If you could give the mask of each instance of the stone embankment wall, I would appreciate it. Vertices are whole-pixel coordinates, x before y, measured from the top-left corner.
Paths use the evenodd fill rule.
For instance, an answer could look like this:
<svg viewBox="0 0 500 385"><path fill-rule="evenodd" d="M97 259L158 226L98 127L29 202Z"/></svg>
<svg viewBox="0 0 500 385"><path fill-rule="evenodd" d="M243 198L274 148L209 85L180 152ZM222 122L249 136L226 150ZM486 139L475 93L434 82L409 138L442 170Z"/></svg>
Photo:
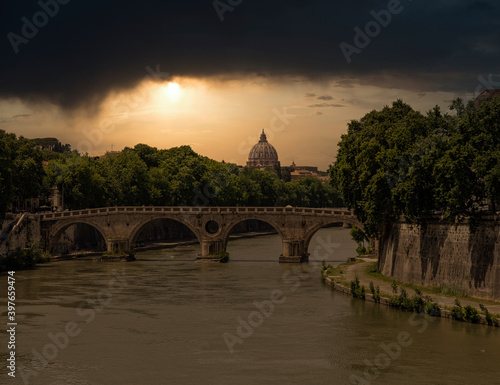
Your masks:
<svg viewBox="0 0 500 385"><path fill-rule="evenodd" d="M379 255L379 268L382 274L403 281L428 286L441 286L444 290L458 292L462 291L472 296L483 298L500 300L500 216L491 216L484 218L475 232L471 232L468 223L464 223L457 226L450 225L443 221L435 220L422 227L412 226L402 222L397 222L388 229L382 244L382 249Z"/></svg>
<svg viewBox="0 0 500 385"><path fill-rule="evenodd" d="M0 253L5 254L10 251L16 250L18 248L25 248L32 242L42 240L40 217L23 214L25 215L13 216L7 216L2 225L3 232L1 233L5 236L0 243ZM9 226L10 222L14 224L12 228Z"/></svg>

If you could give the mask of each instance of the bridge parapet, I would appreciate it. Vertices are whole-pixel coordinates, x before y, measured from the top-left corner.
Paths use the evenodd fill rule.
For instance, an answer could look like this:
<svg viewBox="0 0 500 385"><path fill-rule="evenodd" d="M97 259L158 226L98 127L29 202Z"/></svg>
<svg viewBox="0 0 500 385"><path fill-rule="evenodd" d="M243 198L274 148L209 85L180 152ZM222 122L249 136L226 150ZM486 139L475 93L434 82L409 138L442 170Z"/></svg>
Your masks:
<svg viewBox="0 0 500 385"><path fill-rule="evenodd" d="M185 214L214 213L218 214L229 213L277 213L281 214L286 213L292 214L319 215L335 215L354 216L353 212L347 209L310 208L292 207L207 207L187 206L183 207L157 206L127 206L123 207L111 207L69 211L50 213L45 213L41 214L43 220L51 220L71 217L90 216L115 214L126 213L174 213L178 214L181 213Z"/></svg>

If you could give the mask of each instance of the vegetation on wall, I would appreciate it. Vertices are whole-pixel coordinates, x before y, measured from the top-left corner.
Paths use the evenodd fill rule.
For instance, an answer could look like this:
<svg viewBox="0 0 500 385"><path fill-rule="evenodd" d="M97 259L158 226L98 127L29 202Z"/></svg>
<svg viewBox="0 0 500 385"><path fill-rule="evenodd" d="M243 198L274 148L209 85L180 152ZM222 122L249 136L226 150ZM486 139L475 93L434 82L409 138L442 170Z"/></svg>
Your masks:
<svg viewBox="0 0 500 385"><path fill-rule="evenodd" d="M36 265L50 262L51 258L50 254L48 252L44 251L42 246L41 241L36 241L29 244L27 248L22 249L20 248L0 258L0 272L12 270L19 270L34 269Z"/></svg>

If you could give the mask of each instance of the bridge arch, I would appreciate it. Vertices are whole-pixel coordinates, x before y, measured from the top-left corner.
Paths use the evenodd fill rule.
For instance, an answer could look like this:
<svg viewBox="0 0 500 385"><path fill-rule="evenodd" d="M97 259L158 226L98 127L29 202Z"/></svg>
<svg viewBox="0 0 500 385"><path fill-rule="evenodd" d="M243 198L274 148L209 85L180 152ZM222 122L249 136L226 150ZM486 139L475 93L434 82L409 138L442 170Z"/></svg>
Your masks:
<svg viewBox="0 0 500 385"><path fill-rule="evenodd" d="M230 234L234 227L240 223L250 220L255 220L266 223L273 227L279 235L283 242L284 234L279 223L273 220L267 218L263 219L260 215L251 215L250 216L246 216L238 218L226 224L221 232L221 237L223 244L224 251L226 249Z"/></svg>
<svg viewBox="0 0 500 385"><path fill-rule="evenodd" d="M50 230L48 240L48 249L52 250L56 243L60 238L63 233L70 227L74 225L83 224L90 226L99 232L105 242L107 249L108 247L108 243L107 234L105 230L99 224L92 220L85 218L80 218L76 219L70 219L57 222Z"/></svg>
<svg viewBox="0 0 500 385"><path fill-rule="evenodd" d="M183 225L187 227L195 236L201 245L202 237L199 228L195 227L190 223L184 220L180 216L170 215L156 215L149 217L145 220L143 220L136 224L132 229L129 236L131 250L133 250L135 246L137 239L139 235L146 226L151 223L158 220L164 220L168 219L174 221Z"/></svg>
<svg viewBox="0 0 500 385"><path fill-rule="evenodd" d="M364 227L356 218L350 219L335 217L331 218L326 218L320 222L316 224L306 231L304 239L304 249L307 253L310 243L317 231L326 226L337 223L341 223L348 224L352 226L355 226L365 233ZM370 238L370 243L374 242Z"/></svg>

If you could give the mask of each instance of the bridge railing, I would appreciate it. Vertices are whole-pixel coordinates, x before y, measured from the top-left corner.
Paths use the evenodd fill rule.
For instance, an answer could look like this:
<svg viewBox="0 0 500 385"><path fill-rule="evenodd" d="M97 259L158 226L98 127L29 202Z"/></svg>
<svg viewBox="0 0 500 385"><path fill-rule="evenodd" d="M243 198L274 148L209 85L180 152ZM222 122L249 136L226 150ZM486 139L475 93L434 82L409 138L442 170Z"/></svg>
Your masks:
<svg viewBox="0 0 500 385"><path fill-rule="evenodd" d="M42 214L42 219L46 220L61 219L70 217L89 216L123 213L182 213L186 214L221 213L280 213L326 215L332 215L355 216L352 212L344 208L316 208L294 207L247 207L243 206L233 207L228 207L172 206L120 206L116 207L110 207L68 211Z"/></svg>

